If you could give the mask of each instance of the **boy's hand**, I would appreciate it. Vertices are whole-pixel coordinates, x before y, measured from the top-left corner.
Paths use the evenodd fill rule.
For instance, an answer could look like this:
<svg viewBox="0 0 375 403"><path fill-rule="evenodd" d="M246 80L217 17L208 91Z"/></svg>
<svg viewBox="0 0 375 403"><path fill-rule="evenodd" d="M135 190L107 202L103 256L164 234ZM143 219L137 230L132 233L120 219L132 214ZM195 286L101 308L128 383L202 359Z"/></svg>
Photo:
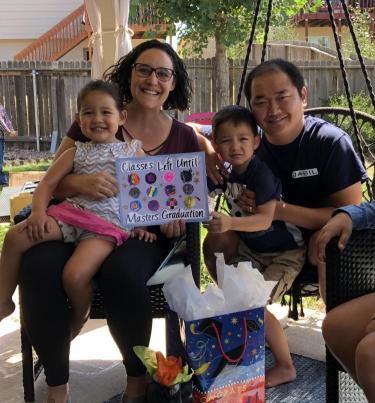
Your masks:
<svg viewBox="0 0 375 403"><path fill-rule="evenodd" d="M157 239L157 238L156 234L153 233L146 230L142 228L135 228L135 229L131 231L131 237L133 238L137 238L140 240L144 240L145 242L149 242L151 243Z"/></svg>
<svg viewBox="0 0 375 403"><path fill-rule="evenodd" d="M206 226L209 232L216 233L222 233L231 230L232 218L230 216L214 211L210 214L212 218L206 225Z"/></svg>
<svg viewBox="0 0 375 403"><path fill-rule="evenodd" d="M245 188L244 188L241 194L239 195L237 205L241 208L243 212L249 215L255 213L256 207L255 193Z"/></svg>
<svg viewBox="0 0 375 403"><path fill-rule="evenodd" d="M351 218L348 214L344 213L339 213L329 220L327 224L320 230L315 243L315 248L318 261L323 262L325 261L325 250L326 246L331 239L336 236L339 236L338 247L341 251L343 251L349 239L352 232L352 222Z"/></svg>
<svg viewBox="0 0 375 403"><path fill-rule="evenodd" d="M29 240L33 242L37 242L43 240L45 233L48 233L52 230L48 215L44 212L32 212L29 217L25 220L24 225L20 227L19 232L26 230Z"/></svg>

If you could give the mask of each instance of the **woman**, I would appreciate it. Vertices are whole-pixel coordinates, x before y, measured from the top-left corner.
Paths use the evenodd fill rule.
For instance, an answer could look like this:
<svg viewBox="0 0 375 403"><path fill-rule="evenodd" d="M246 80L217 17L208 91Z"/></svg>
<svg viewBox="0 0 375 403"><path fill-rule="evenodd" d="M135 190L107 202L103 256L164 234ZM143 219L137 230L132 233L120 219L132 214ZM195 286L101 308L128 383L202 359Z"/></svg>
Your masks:
<svg viewBox="0 0 375 403"><path fill-rule="evenodd" d="M313 232L321 228L329 219L334 208L349 204L359 204L361 200L361 181L366 177L366 173L352 146L350 139L343 131L319 118L304 116L304 110L307 104L307 89L303 76L297 67L291 63L280 59L275 59L260 64L249 73L244 86L244 93L257 122L263 131L261 143L256 153L281 180L283 200L277 202L274 219L283 221L298 226L301 230L307 245ZM266 321L267 331L277 339L283 338L284 349L280 349L274 367L266 373L266 386L273 386L293 380L295 376L295 370L292 363L286 339L275 317L267 312ZM241 208L250 213L256 209L254 194L246 190L239 203ZM324 288L324 270L320 274L320 285ZM205 244L205 252L215 247Z"/></svg>
<svg viewBox="0 0 375 403"><path fill-rule="evenodd" d="M182 61L168 44L153 40L139 45L110 69L105 78L119 85L126 105L127 117L125 125L117 133L118 139L123 140L124 132L130 137L141 141L145 154L150 155L199 151L197 137L191 128L173 119L166 113L166 109L187 109L191 92L190 83ZM123 402L143 402L146 384L145 369L132 350L133 345L149 345L152 321L148 290L145 284L170 250L169 238L179 237L185 229L184 222L175 222L151 229L157 233L157 241L151 244L132 239L111 253L99 271L98 282L103 293L109 328L122 354L128 377ZM68 381L70 336L69 311L61 284L62 268L72 252L72 246L55 242L37 246L24 255L21 279L21 287L25 324L32 343L42 361L45 370L48 387L47 402L64 403L68 400ZM69 175L58 190L61 198L79 193L85 197L96 199L113 196L118 190L115 178L104 172L88 175ZM75 140L86 141L77 124L73 124L58 151L58 155L73 145Z"/></svg>

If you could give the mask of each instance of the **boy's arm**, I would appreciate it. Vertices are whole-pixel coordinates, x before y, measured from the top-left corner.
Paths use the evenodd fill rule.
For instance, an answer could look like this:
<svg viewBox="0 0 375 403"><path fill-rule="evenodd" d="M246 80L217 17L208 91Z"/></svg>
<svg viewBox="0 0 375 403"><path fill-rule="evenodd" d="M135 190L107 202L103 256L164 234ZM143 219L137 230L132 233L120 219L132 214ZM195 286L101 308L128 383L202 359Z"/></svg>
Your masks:
<svg viewBox="0 0 375 403"><path fill-rule="evenodd" d="M215 212L211 213L212 218L207 225L208 231L219 233L225 232L230 230L234 231L253 232L267 230L271 226L276 205L276 200L271 200L257 207L257 211L255 214L247 216L237 217L228 216L221 213Z"/></svg>
<svg viewBox="0 0 375 403"><path fill-rule="evenodd" d="M341 212L348 214L351 218L353 225L353 229L359 230L364 229L371 228L375 228L375 201L369 202L364 202L359 205L353 205L345 206L334 211L336 215Z"/></svg>

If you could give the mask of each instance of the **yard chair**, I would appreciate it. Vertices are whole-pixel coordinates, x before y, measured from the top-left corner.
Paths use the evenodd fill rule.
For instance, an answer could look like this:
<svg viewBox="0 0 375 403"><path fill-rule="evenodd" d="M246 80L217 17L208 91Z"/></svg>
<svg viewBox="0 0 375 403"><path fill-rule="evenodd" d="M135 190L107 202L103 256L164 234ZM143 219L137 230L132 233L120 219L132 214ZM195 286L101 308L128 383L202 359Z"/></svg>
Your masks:
<svg viewBox="0 0 375 403"><path fill-rule="evenodd" d="M352 121L349 109L342 108L321 107L323 108L316 108L306 109L305 114L320 117L325 120L332 123L341 128L349 134L352 140L355 149L363 163L369 174L369 178L363 186L363 199L368 201L372 200L375 189L374 187L375 141L375 117L362 112L356 111L356 116L359 132L359 142L354 135L353 130ZM297 320L299 315L304 316L303 307L303 297L314 296L319 297L319 293L317 269L307 262L306 262L301 272L294 282L291 288L287 293L289 296L289 317ZM298 305L300 305L300 312L298 312ZM372 139L370 143L367 139Z"/></svg>
<svg viewBox="0 0 375 403"><path fill-rule="evenodd" d="M200 284L200 228L199 223L188 223L186 227L186 233L183 237L182 242L177 241L175 245L180 245L166 262L161 263L167 265L182 262L186 265L190 264L192 269L193 277L198 288ZM170 311L164 297L162 290L162 285L158 285L149 287L153 318L166 318L166 342L167 354L171 355L181 354L182 346L180 339L178 318L174 312ZM27 335L22 315L22 309L20 309L21 313L21 344L23 375L24 398L25 402L35 402L34 384L42 369L42 365L33 348ZM105 319L104 301L100 289L96 289L91 306L90 319ZM27 214L27 207L15 217L15 223L19 222L26 218ZM20 305L22 308L22 289L20 286Z"/></svg>
<svg viewBox="0 0 375 403"><path fill-rule="evenodd" d="M337 246L338 238L333 239L327 246L326 255L327 270L326 279L326 307L327 311L347 301L371 292L375 292L375 230L368 230L354 231L344 251L340 252ZM343 369L327 348L326 353L326 403L346 402L348 403L357 402L365 402L367 401L362 391L355 382Z"/></svg>

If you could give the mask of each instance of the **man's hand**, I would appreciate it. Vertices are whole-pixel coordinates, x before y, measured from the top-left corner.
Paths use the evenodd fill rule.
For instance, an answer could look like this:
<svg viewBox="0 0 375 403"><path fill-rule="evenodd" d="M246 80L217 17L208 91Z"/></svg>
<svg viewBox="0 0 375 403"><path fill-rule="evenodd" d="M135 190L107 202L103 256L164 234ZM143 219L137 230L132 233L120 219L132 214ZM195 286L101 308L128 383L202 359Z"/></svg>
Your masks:
<svg viewBox="0 0 375 403"><path fill-rule="evenodd" d="M219 155L212 149L211 151L206 151L205 157L206 165L206 169L207 175L215 185L221 184L224 182L223 177L227 177L228 173Z"/></svg>
<svg viewBox="0 0 375 403"><path fill-rule="evenodd" d="M233 218L229 216L215 211L210 214L212 218L205 226L209 232L216 233L222 233L231 230L232 219Z"/></svg>
<svg viewBox="0 0 375 403"><path fill-rule="evenodd" d="M343 251L349 239L352 232L352 222L351 218L348 214L344 213L339 213L329 220L325 226L320 230L316 239L314 247L314 253L316 253L317 260L321 262L325 262L325 250L326 246L331 239L336 236L339 236L338 247L341 251Z"/></svg>
<svg viewBox="0 0 375 403"><path fill-rule="evenodd" d="M245 188L244 188L242 192L239 196L237 204L242 210L245 213L249 215L255 213L256 207L255 193Z"/></svg>

